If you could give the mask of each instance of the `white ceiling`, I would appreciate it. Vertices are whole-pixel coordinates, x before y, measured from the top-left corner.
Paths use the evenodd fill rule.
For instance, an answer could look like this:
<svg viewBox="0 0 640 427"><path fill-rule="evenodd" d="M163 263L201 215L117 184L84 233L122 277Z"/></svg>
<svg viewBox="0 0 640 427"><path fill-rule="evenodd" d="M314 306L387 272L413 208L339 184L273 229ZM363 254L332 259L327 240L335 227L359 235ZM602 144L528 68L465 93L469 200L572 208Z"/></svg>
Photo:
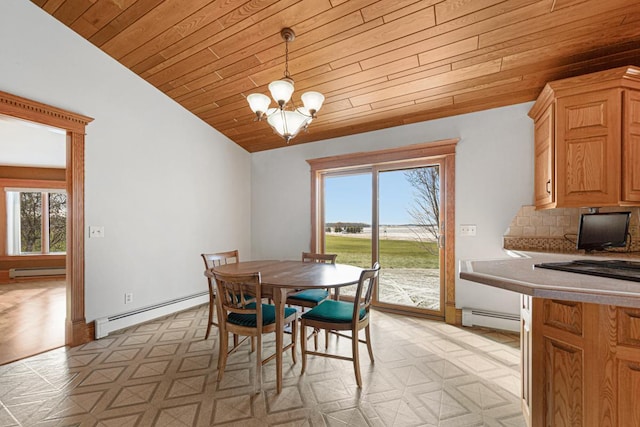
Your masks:
<svg viewBox="0 0 640 427"><path fill-rule="evenodd" d="M0 165L7 166L19 166L65 168L66 160L66 141L65 130L53 128L7 116L0 115Z"/></svg>

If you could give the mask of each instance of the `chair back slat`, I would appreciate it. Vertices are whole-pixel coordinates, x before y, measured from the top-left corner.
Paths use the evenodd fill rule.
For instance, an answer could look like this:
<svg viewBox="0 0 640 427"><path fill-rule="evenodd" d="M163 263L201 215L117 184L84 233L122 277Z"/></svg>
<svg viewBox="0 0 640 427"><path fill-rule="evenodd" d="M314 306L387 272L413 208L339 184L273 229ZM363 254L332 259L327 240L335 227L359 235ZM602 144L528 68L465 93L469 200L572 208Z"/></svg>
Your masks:
<svg viewBox="0 0 640 427"><path fill-rule="evenodd" d="M252 311L256 311L246 307L247 305L256 301L256 294L262 291L258 292L253 285L241 283L232 283L227 281L224 287L225 295L225 302L230 311L247 314Z"/></svg>
<svg viewBox="0 0 640 427"><path fill-rule="evenodd" d="M223 316L227 316L231 313L256 316L256 323L259 331L261 330L262 322L261 285L261 276L259 272L254 273L240 274L227 274L213 273L217 284L219 304Z"/></svg>
<svg viewBox="0 0 640 427"><path fill-rule="evenodd" d="M214 253L205 253L201 254L204 261L205 267L208 270L217 266L240 262L238 250L233 250L231 251L220 252Z"/></svg>
<svg viewBox="0 0 640 427"><path fill-rule="evenodd" d="M302 262L311 262L322 263L335 264L336 262L337 254L328 254L318 253L302 252Z"/></svg>
<svg viewBox="0 0 640 427"><path fill-rule="evenodd" d="M357 287L354 302L353 322L357 322L359 318L359 314L362 309L366 310L367 316L370 309L373 293L379 273L380 267L379 263L375 262L371 269L366 269L362 271Z"/></svg>

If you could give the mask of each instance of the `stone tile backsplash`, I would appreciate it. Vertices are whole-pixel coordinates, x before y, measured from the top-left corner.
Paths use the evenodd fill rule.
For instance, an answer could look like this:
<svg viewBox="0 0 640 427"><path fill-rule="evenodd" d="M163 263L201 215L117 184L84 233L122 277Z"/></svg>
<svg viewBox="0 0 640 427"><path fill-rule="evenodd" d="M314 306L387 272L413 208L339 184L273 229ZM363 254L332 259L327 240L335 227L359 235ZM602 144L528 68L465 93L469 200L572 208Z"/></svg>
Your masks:
<svg viewBox="0 0 640 427"><path fill-rule="evenodd" d="M580 208L563 208L543 210L536 210L534 206L523 206L517 213L503 237L505 249L528 251L574 253L584 253L576 249L576 243L580 214L588 211L588 209ZM640 235L639 231L640 215L640 208L616 207L612 208L601 208L599 212L622 211L632 211L629 231L632 237L629 251L640 251ZM624 248L610 250L612 252L623 252Z"/></svg>

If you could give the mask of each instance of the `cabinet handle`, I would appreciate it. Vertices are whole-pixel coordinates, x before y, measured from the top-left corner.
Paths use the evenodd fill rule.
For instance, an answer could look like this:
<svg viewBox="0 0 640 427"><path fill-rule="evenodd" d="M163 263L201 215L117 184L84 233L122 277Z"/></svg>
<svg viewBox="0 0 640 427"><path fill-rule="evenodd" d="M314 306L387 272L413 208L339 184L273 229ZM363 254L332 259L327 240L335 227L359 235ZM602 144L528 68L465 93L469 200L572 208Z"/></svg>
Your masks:
<svg viewBox="0 0 640 427"><path fill-rule="evenodd" d="M546 183L546 190L547 194L551 194L550 186L551 182L550 178Z"/></svg>

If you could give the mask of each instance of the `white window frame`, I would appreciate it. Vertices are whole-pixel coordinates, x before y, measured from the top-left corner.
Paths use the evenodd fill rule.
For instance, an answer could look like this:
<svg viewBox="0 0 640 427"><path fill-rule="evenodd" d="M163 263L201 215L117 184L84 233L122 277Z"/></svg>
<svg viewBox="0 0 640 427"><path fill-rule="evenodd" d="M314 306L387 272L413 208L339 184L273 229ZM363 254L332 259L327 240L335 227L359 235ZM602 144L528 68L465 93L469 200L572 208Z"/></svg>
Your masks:
<svg viewBox="0 0 640 427"><path fill-rule="evenodd" d="M7 239L6 241L7 255L14 256L25 256L37 254L46 254L65 255L67 252L50 252L49 231L49 214L48 195L52 193L63 194L68 195L65 189L52 188L5 187L6 213L6 221ZM31 252L27 253L21 251L20 202L19 193L23 192L36 193L41 193L41 216L42 220L41 227L41 238L42 240L40 252Z"/></svg>

